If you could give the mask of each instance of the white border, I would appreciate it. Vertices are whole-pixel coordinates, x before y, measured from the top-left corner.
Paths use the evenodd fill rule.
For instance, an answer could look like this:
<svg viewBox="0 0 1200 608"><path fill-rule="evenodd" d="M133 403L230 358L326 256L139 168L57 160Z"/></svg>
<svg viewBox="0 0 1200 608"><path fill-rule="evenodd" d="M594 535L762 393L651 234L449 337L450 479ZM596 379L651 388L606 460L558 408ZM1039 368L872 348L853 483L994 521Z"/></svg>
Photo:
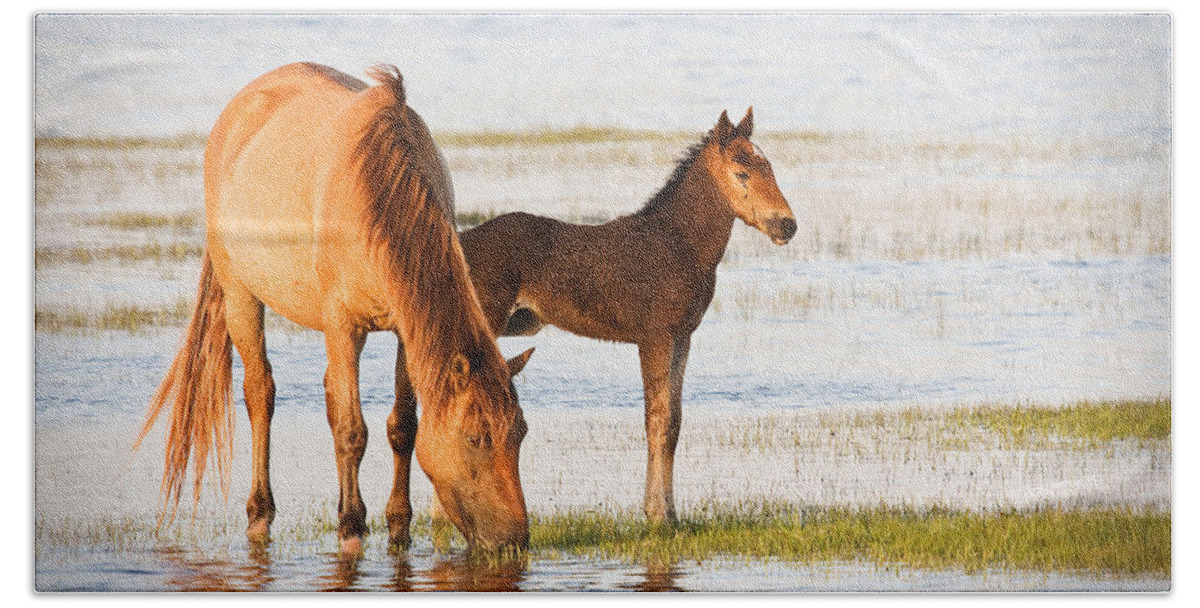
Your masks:
<svg viewBox="0 0 1200 608"><path fill-rule="evenodd" d="M7 139L4 143L3 183L7 186L0 237L4 286L2 340L4 406L11 419L1 440L5 450L3 487L16 489L17 498L6 503L4 584L0 586L5 599L20 603L89 601L105 604L164 600L164 596L33 596L32 433L33 424L32 317L32 117L33 13L41 11L241 11L264 12L475 11L783 11L812 10L846 12L946 11L950 12L1043 11L1169 11L1174 17L1174 206L1174 381L1174 442L1173 591L1167 595L979 595L855 595L757 596L749 600L773 605L803 603L854 605L882 602L910 606L928 603L958 603L965 599L991 604L1148 602L1193 605L1200 597L1200 585L1194 577L1196 566L1195 486L1182 472L1194 471L1196 454L1189 434L1197 428L1194 372L1195 304L1195 249L1190 239L1178 238L1196 226L1194 116L1195 101L1195 39L1200 35L1194 3L1172 0L1149 3L1103 1L1058 1L1051 4L994 1L980 4L927 0L916 4L853 0L830 2L755 0L739 2L694 2L655 0L598 2L593 0L571 3L528 0L493 5L474 0L421 0L403 3L369 0L343 5L296 0L242 2L223 0L166 7L164 2L145 1L37 3L18 0L0 8L0 36L11 82L5 98ZM472 596L391 598L379 595L366 600L397 602L559 602L563 597ZM313 601L311 596L277 595L269 597L215 596L170 599L206 605L229 601ZM655 597L632 597L628 601L682 601L712 604L734 599L726 596ZM603 603L626 601L626 596L605 594L598 597L569 599Z"/></svg>

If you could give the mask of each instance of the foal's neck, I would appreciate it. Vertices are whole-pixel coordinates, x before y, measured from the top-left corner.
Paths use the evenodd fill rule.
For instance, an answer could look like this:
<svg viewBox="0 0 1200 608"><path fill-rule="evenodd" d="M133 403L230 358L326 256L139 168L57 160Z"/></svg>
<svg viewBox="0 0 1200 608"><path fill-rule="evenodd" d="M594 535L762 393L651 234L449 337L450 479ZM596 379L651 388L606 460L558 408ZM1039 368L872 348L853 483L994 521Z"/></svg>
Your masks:
<svg viewBox="0 0 1200 608"><path fill-rule="evenodd" d="M695 259L697 267L715 269L721 260L730 238L735 216L723 198L701 160L697 159L688 170L685 177L671 195L657 207L652 215L656 220L672 227L678 232L691 257Z"/></svg>

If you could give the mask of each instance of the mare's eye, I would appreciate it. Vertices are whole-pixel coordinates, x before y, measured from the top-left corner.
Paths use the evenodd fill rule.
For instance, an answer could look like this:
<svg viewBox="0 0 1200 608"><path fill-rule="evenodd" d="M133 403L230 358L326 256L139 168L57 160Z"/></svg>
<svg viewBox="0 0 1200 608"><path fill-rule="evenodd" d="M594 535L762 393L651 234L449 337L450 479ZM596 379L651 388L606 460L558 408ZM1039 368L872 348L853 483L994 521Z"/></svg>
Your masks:
<svg viewBox="0 0 1200 608"><path fill-rule="evenodd" d="M740 171L735 174L737 178L741 181L745 181L749 179L749 175L748 173L744 171Z"/></svg>

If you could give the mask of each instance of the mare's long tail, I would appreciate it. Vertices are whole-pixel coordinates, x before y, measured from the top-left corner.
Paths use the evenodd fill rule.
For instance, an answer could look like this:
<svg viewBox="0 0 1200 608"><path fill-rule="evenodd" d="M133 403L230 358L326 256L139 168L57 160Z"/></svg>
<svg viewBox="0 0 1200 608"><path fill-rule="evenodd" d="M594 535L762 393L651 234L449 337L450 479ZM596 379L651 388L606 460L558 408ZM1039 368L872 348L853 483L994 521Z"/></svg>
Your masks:
<svg viewBox="0 0 1200 608"><path fill-rule="evenodd" d="M215 279L210 258L205 252L196 302L183 344L151 402L147 418L133 449L138 449L167 403L171 403L170 427L166 439L163 480L161 488L163 503L158 522L160 527L169 512L171 522L176 515L189 459L194 450L193 473L193 508L198 503L202 479L211 453L217 466L222 492L227 496L232 455L231 441L234 419L231 403L232 363L231 341L227 331L223 290Z"/></svg>

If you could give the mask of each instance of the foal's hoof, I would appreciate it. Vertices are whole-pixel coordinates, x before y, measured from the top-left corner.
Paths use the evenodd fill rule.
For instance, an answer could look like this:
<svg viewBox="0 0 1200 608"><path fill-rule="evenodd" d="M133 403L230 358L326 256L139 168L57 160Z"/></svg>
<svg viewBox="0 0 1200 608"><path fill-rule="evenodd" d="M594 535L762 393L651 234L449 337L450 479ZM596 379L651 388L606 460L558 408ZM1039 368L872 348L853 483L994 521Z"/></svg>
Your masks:
<svg viewBox="0 0 1200 608"><path fill-rule="evenodd" d="M341 555L344 557L353 557L361 555L363 552L363 541L362 537L356 536L349 536L351 537L342 538L340 542L341 548Z"/></svg>
<svg viewBox="0 0 1200 608"><path fill-rule="evenodd" d="M259 520L250 524L247 529L246 535L249 542L259 544L264 544L270 541L270 523L264 520Z"/></svg>
<svg viewBox="0 0 1200 608"><path fill-rule="evenodd" d="M649 524L658 527L675 527L678 521L674 508L662 510L646 510L646 517Z"/></svg>

